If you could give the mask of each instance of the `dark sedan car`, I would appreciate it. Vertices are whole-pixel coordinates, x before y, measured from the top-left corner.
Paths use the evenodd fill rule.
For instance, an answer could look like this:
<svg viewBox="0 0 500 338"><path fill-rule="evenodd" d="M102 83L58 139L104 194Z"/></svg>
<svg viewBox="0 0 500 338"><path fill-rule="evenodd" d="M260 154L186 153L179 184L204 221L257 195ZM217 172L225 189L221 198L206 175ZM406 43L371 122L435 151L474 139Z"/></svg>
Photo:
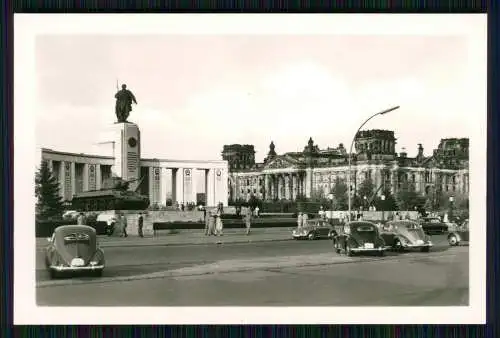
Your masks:
<svg viewBox="0 0 500 338"><path fill-rule="evenodd" d="M363 221L348 222L344 227L344 232L335 236L333 239L334 248L337 253L345 252L349 257L357 253L375 253L381 256L384 255L386 248L384 240L380 235L377 227L374 223Z"/></svg>
<svg viewBox="0 0 500 338"><path fill-rule="evenodd" d="M96 232L94 228L83 225L66 225L57 227L54 231L52 237L48 239L49 243L45 250L45 261L46 267L53 279L63 273L86 272L97 276L101 275L105 265L104 254L102 250L98 247Z"/></svg>
<svg viewBox="0 0 500 338"><path fill-rule="evenodd" d="M387 247L397 251L402 251L406 249L419 249L423 252L428 252L433 245L429 236L424 233L421 225L415 222L407 220L399 220L397 221L391 221L385 224L381 233L381 235L385 242Z"/></svg>
<svg viewBox="0 0 500 338"><path fill-rule="evenodd" d="M427 234L443 234L447 232L448 230L448 225L442 222L439 218L435 217L427 217L422 219L421 219L419 223L422 227L423 231Z"/></svg>
<svg viewBox="0 0 500 338"><path fill-rule="evenodd" d="M327 222L322 220L308 220L307 225L299 228L297 228L292 231L292 235L294 239L307 239L311 240L320 239L332 238L335 232L334 228Z"/></svg>

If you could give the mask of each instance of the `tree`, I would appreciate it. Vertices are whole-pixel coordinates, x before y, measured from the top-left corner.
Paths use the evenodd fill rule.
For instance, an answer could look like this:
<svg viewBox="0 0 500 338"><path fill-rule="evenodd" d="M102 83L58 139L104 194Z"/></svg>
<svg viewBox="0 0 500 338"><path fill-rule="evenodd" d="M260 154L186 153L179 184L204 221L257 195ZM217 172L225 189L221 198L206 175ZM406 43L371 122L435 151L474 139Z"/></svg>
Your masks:
<svg viewBox="0 0 500 338"><path fill-rule="evenodd" d="M39 169L35 177L35 196L37 197L36 210L36 215L38 219L46 220L63 218L62 217L64 210L62 198L59 194L59 184L49 168L47 161L42 161Z"/></svg>
<svg viewBox="0 0 500 338"><path fill-rule="evenodd" d="M358 206L363 206L364 209L368 209L369 205L365 205L373 198L374 190L375 186L370 178L366 178L359 186L358 190L358 194L359 198L357 199L356 199ZM366 201L365 199L366 196Z"/></svg>
<svg viewBox="0 0 500 338"><path fill-rule="evenodd" d="M390 189L386 188L386 189L382 191L382 193L385 197L385 201L379 198L376 199L375 204L377 210L382 211L382 210L387 211L393 211L398 210L398 206L396 200L394 196L391 192Z"/></svg>
<svg viewBox="0 0 500 338"><path fill-rule="evenodd" d="M362 182L361 183L358 189L358 193L360 197L364 199L365 195L368 201L369 200L373 197L374 189L374 185L371 179L369 177Z"/></svg>
<svg viewBox="0 0 500 338"><path fill-rule="evenodd" d="M425 198L421 196L416 192L414 184L407 182L403 182L401 187L398 191L396 198L397 203L400 210L414 210L417 206L417 208L422 207L425 203Z"/></svg>
<svg viewBox="0 0 500 338"><path fill-rule="evenodd" d="M336 209L339 210L346 210L348 207L348 198L347 194L348 188L344 181L337 177L335 181L335 185L332 189L332 193L334 196L334 204Z"/></svg>

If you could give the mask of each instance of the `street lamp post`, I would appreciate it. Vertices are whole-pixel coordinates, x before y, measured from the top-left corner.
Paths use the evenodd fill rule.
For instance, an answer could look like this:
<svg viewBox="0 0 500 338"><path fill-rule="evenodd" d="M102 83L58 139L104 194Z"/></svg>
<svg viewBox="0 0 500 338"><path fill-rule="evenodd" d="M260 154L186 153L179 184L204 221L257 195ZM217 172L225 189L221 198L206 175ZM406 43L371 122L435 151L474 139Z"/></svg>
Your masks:
<svg viewBox="0 0 500 338"><path fill-rule="evenodd" d="M351 166L352 148L355 140L359 132L364 125L370 120L376 116L381 115L383 115L400 108L400 106L396 106L377 113L371 116L361 124L361 125L356 132L350 146L350 148L348 156L348 220L351 221Z"/></svg>
<svg viewBox="0 0 500 338"><path fill-rule="evenodd" d="M331 205L331 212L329 221L332 222L333 217L334 203L334 195L333 193L329 193L328 196L329 201L330 199Z"/></svg>
<svg viewBox="0 0 500 338"><path fill-rule="evenodd" d="M450 206L449 215L448 219L449 217L449 222L453 222L453 208L454 198L455 197L451 196L449 198Z"/></svg>
<svg viewBox="0 0 500 338"><path fill-rule="evenodd" d="M382 222L386 221L385 220L385 197L386 199L385 195L381 195L381 199L382 203L381 208L382 206Z"/></svg>

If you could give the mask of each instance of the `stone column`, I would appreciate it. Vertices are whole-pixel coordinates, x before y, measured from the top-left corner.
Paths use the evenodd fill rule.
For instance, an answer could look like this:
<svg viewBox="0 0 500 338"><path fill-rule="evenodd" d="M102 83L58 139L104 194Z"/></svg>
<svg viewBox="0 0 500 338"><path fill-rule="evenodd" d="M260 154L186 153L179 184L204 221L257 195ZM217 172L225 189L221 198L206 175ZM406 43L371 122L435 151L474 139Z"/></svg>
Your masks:
<svg viewBox="0 0 500 338"><path fill-rule="evenodd" d="M310 198L311 198L312 194L312 185L313 175L312 168L308 168L307 170L306 168L305 183L305 197Z"/></svg>
<svg viewBox="0 0 500 338"><path fill-rule="evenodd" d="M197 170L193 168L192 170L191 168L191 191L189 192L190 198L189 197L189 202L197 203Z"/></svg>
<svg viewBox="0 0 500 338"><path fill-rule="evenodd" d="M168 183L167 185L168 176L167 169L165 168L160 168L162 167L159 168L160 172L160 201L161 205L166 206L168 193Z"/></svg>
<svg viewBox="0 0 500 338"><path fill-rule="evenodd" d="M101 189L102 183L102 177L101 166L100 164L96 164L96 169L95 167L96 173L96 190L97 190Z"/></svg>
<svg viewBox="0 0 500 338"><path fill-rule="evenodd" d="M279 198L280 200L285 198L285 179L284 174L280 174L279 177Z"/></svg>
<svg viewBox="0 0 500 338"><path fill-rule="evenodd" d="M155 182L154 177L154 168L152 167L148 167L148 177L149 183L148 181L149 191L148 193L150 201L150 205L152 205L158 202L157 200L154 192L155 192L154 186Z"/></svg>
<svg viewBox="0 0 500 338"><path fill-rule="evenodd" d="M75 162L71 162L70 171L71 169L71 189L70 198L71 200L76 191L76 177Z"/></svg>
<svg viewBox="0 0 500 338"><path fill-rule="evenodd" d="M65 170L63 161L60 161L59 164L59 170L57 180L58 178L59 188L59 195L64 198L64 170Z"/></svg>
<svg viewBox="0 0 500 338"><path fill-rule="evenodd" d="M176 202L180 203L183 202L185 203L184 198L185 198L184 193L184 169L186 168L178 168L176 174Z"/></svg>
<svg viewBox="0 0 500 338"><path fill-rule="evenodd" d="M298 193L297 174L295 173L293 174L292 175L292 196L293 200L296 200L297 198Z"/></svg>
<svg viewBox="0 0 500 338"><path fill-rule="evenodd" d="M269 196L270 192L269 187L269 176L270 175L266 174L264 176L264 194L263 199L268 200L269 200Z"/></svg>
<svg viewBox="0 0 500 338"><path fill-rule="evenodd" d="M210 169L205 171L206 179L206 203L208 207L212 207L216 206L215 195L215 171L214 169ZM238 196L238 187L236 183L235 183L233 189L234 195L233 193L233 197L235 200ZM235 182L237 181L237 179L236 178Z"/></svg>
<svg viewBox="0 0 500 338"><path fill-rule="evenodd" d="M171 168L171 187L173 206L178 201L177 192L177 186L178 184L177 179L177 175L178 169L176 168Z"/></svg>
<svg viewBox="0 0 500 338"><path fill-rule="evenodd" d="M53 160L49 160L51 159L47 160L47 164L48 168L53 175Z"/></svg>
<svg viewBox="0 0 500 338"><path fill-rule="evenodd" d="M291 198L291 193L290 195L291 190L290 187L290 183L289 174L285 174L283 175L284 189L284 197L285 199L290 200Z"/></svg>
<svg viewBox="0 0 500 338"><path fill-rule="evenodd" d="M391 191L391 194L396 194L398 190L398 176L397 169L391 169L390 172Z"/></svg>
<svg viewBox="0 0 500 338"><path fill-rule="evenodd" d="M84 163L83 168L83 174L82 172L83 178L83 191L88 191L89 189L89 165L88 163Z"/></svg>

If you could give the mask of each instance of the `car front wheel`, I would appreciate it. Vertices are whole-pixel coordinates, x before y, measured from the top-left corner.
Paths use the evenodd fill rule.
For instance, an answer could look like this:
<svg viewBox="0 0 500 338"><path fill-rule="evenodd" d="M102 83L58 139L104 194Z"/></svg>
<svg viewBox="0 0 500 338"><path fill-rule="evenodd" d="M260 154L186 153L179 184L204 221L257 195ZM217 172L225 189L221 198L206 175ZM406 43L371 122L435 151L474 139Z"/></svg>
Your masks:
<svg viewBox="0 0 500 338"><path fill-rule="evenodd" d="M351 245L348 243L346 246L346 252L347 256L352 257L354 253L351 249Z"/></svg>
<svg viewBox="0 0 500 338"><path fill-rule="evenodd" d="M52 269L51 270L50 268L49 273L51 279L56 279L60 277L58 276L60 276L58 272Z"/></svg>
<svg viewBox="0 0 500 338"><path fill-rule="evenodd" d="M403 247L401 241L399 239L395 239L393 246L393 249L398 252L399 252L403 251Z"/></svg>
<svg viewBox="0 0 500 338"><path fill-rule="evenodd" d="M428 246L424 247L423 247L419 250L422 252L430 252L430 247Z"/></svg>
<svg viewBox="0 0 500 338"><path fill-rule="evenodd" d="M314 233L312 232L308 234L308 239L311 240L315 240L316 237Z"/></svg>
<svg viewBox="0 0 500 338"><path fill-rule="evenodd" d="M458 245L458 240L456 236L455 235L451 235L450 237L449 235L448 241L450 245L450 246L454 246Z"/></svg>
<svg viewBox="0 0 500 338"><path fill-rule="evenodd" d="M91 274L92 277L102 277L103 270L94 270L96 271L92 271Z"/></svg>
<svg viewBox="0 0 500 338"><path fill-rule="evenodd" d="M341 252L341 250L339 242L335 239L334 238L333 243L334 249L337 254L340 254Z"/></svg>

